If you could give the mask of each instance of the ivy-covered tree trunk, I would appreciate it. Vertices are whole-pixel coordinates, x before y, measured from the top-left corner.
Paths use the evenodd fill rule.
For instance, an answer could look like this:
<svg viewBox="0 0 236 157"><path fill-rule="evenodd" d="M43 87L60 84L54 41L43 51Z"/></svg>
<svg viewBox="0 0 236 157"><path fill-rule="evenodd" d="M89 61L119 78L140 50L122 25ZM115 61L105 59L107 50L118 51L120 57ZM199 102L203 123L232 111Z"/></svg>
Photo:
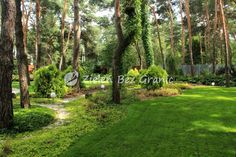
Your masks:
<svg viewBox="0 0 236 157"><path fill-rule="evenodd" d="M115 24L117 35L118 41L118 45L113 55L112 68L112 99L114 103L119 104L120 104L121 100L121 95L120 91L121 83L119 79L122 73L122 58L125 52L125 51L132 42L137 34L139 34L139 23L138 23L140 16L138 13L138 9L140 9L140 6L135 6L135 5L139 4L139 1L140 0L136 0L134 7L126 6L124 4L125 10L124 8L126 15L127 13L127 22L130 24L127 24L127 31L125 36L123 33L121 19L121 13L120 0L115 0ZM137 9L137 11L134 10Z"/></svg>
<svg viewBox="0 0 236 157"><path fill-rule="evenodd" d="M147 0L142 0L141 9L142 28L142 38L145 52L146 58L146 63L147 67L149 67L154 64L154 55L152 42L151 37L151 27L149 19L150 11L149 7L148 2Z"/></svg>
<svg viewBox="0 0 236 157"><path fill-rule="evenodd" d="M186 15L187 17L188 26L189 40L189 51L190 55L191 67L191 75L194 76L194 62L193 58L192 43L192 29L191 22L190 13L189 4L189 0L185 0Z"/></svg>
<svg viewBox="0 0 236 157"><path fill-rule="evenodd" d="M35 51L36 65L36 69L40 68L41 58L41 25L40 27L41 23L40 21L41 11L40 0L36 0L36 36Z"/></svg>
<svg viewBox="0 0 236 157"><path fill-rule="evenodd" d="M2 0L1 3L1 28L0 49L0 129L4 128L8 128L12 125L13 121L13 111L12 92L12 80L13 66L14 68L13 61L13 44L14 38L13 40L15 25L15 0Z"/></svg>
<svg viewBox="0 0 236 157"><path fill-rule="evenodd" d="M24 108L29 108L30 106L30 101L28 87L28 62L27 55L25 52L25 48L23 42L24 44L24 36L22 22L22 17L21 4L21 0L16 0L16 19L15 28L16 44L17 52L18 70L20 86L20 91L21 107Z"/></svg>

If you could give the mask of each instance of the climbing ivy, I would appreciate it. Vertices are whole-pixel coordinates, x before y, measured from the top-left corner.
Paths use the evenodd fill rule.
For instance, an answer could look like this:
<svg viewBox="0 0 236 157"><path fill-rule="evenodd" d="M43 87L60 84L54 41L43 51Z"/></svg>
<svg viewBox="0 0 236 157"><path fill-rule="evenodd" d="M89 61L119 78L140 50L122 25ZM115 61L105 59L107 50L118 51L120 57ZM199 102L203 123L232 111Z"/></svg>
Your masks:
<svg viewBox="0 0 236 157"><path fill-rule="evenodd" d="M125 36L127 36L133 33L135 33L134 38L132 39L139 38L140 36L142 31L141 18L141 0L123 0L122 3L122 9L124 17L124 25L123 23L124 28L124 32Z"/></svg>
<svg viewBox="0 0 236 157"><path fill-rule="evenodd" d="M153 47L151 39L151 27L149 19L150 11L148 3L148 0L142 0L141 9L142 31L142 35L143 45L145 50L146 60L147 67L149 67L154 64L154 56Z"/></svg>

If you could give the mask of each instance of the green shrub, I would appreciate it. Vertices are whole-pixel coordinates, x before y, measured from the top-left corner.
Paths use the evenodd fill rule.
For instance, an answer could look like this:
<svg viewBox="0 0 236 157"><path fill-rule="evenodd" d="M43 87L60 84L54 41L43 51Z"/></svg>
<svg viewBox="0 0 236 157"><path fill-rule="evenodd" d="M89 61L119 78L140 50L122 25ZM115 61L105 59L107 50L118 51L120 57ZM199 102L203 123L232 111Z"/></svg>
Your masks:
<svg viewBox="0 0 236 157"><path fill-rule="evenodd" d="M55 92L58 98L59 97L63 97L65 94L67 90L67 88L65 85L64 80L60 77L61 75L59 70L53 65L48 65L50 66L43 67L37 70L34 74L34 80L35 78L34 85L34 90L37 97L50 97L51 92Z"/></svg>
<svg viewBox="0 0 236 157"><path fill-rule="evenodd" d="M153 90L158 89L162 87L166 84L167 84L168 75L166 71L162 68L160 66L156 66L154 65L150 67L149 68L149 69L145 71L142 72L140 78L140 82L143 88L147 89L148 90Z"/></svg>
<svg viewBox="0 0 236 157"><path fill-rule="evenodd" d="M226 82L225 76L223 75L215 75L210 74L206 75L197 77L181 76L176 78L176 81L180 81L189 83L196 84L209 85L211 86L213 82L214 82L216 86L225 86ZM236 81L233 77L232 79L231 77L230 86L236 86Z"/></svg>
<svg viewBox="0 0 236 157"><path fill-rule="evenodd" d="M139 72L136 68L134 69L129 70L129 72L127 74L128 77L138 77L139 76Z"/></svg>
<svg viewBox="0 0 236 157"><path fill-rule="evenodd" d="M128 70L130 71L127 73L127 77L133 81L135 81L135 83L138 83L139 81L139 75L140 75L139 71L135 68L135 69Z"/></svg>

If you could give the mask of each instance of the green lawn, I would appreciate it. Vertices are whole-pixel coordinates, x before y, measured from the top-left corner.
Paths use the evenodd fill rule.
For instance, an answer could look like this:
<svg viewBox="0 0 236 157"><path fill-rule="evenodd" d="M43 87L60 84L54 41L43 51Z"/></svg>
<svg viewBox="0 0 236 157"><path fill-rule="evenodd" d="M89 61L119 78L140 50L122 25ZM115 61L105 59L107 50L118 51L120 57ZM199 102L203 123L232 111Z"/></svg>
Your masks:
<svg viewBox="0 0 236 157"><path fill-rule="evenodd" d="M229 88L231 89L212 87L198 87L194 89L186 91L183 95L176 97L157 98L153 100L150 100L133 104L128 107L128 114L126 118L115 124L105 129L100 129L74 141L74 144L63 154L60 156L83 157L196 157L235 157L236 153L236 88Z"/></svg>

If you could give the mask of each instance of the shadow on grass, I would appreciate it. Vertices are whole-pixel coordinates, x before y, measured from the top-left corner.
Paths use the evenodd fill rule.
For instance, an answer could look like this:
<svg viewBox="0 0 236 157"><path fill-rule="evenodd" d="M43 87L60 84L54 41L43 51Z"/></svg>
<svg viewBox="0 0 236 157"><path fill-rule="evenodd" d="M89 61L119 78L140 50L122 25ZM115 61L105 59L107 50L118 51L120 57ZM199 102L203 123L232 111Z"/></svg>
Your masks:
<svg viewBox="0 0 236 157"><path fill-rule="evenodd" d="M50 109L38 106L32 106L32 108L28 109L22 109L18 107L15 107L14 112L14 122L13 127L7 130L1 130L0 133L5 133L11 135L13 135L19 133L34 131L42 128L43 127L47 126L53 122L55 118L54 117L54 111L50 110Z"/></svg>

